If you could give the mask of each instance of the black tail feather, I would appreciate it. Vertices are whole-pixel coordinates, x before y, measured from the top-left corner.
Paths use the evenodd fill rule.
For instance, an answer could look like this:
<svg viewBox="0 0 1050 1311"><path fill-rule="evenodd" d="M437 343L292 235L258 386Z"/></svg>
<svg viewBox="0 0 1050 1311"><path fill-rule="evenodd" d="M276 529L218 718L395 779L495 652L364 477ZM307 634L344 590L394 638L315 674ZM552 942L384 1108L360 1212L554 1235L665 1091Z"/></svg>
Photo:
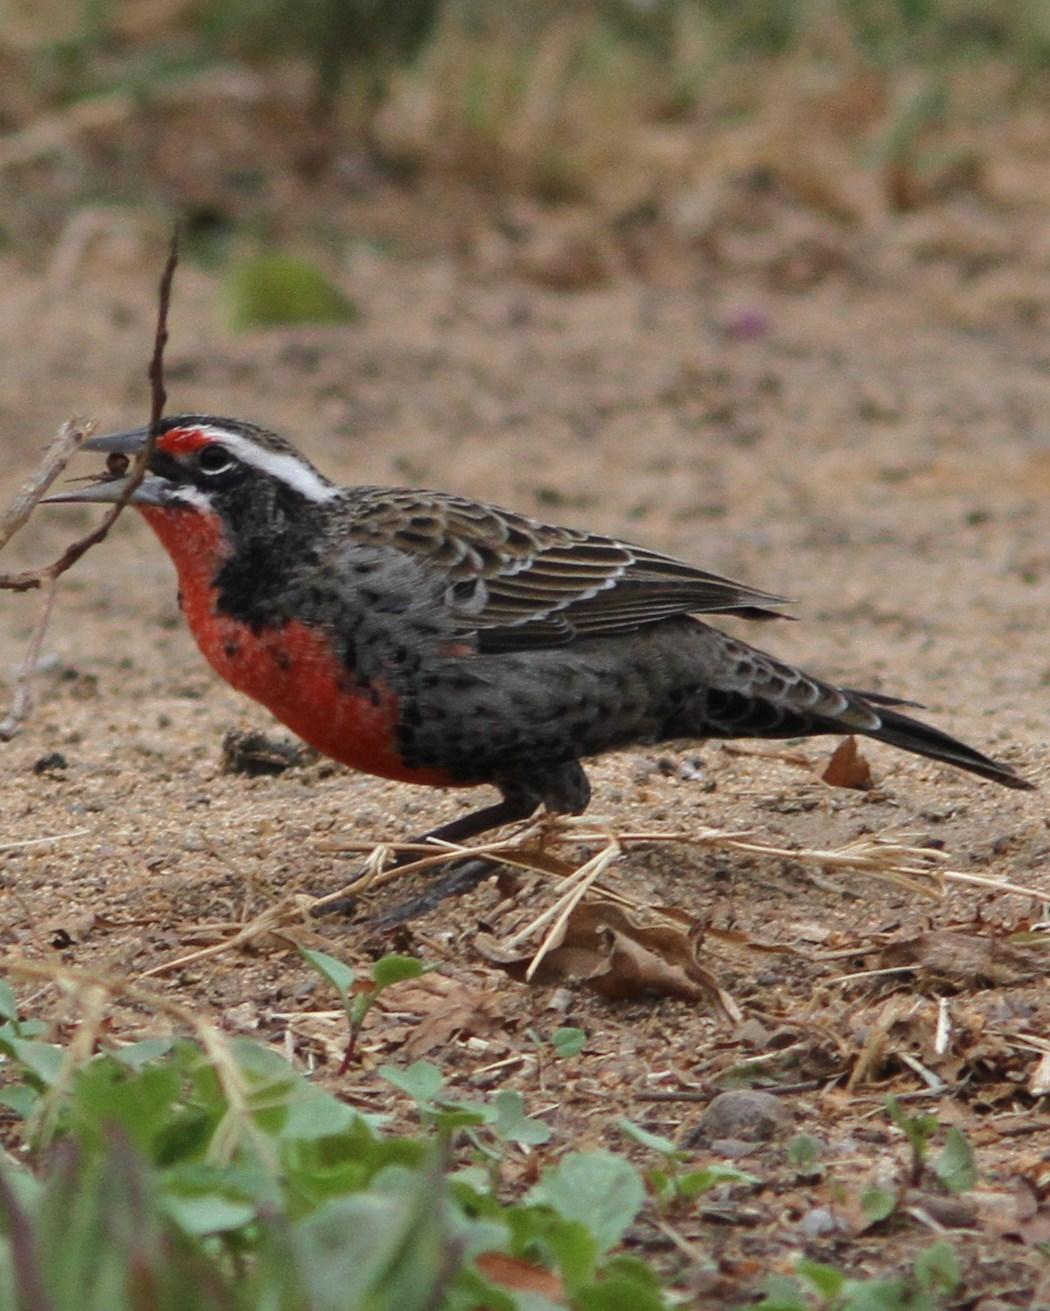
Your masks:
<svg viewBox="0 0 1050 1311"><path fill-rule="evenodd" d="M1012 766L988 757L938 729L886 707L888 701L880 700L876 704L881 724L879 728L868 731L866 735L913 753L946 763L1012 788L1030 790L1034 788L1034 784L1023 778Z"/></svg>

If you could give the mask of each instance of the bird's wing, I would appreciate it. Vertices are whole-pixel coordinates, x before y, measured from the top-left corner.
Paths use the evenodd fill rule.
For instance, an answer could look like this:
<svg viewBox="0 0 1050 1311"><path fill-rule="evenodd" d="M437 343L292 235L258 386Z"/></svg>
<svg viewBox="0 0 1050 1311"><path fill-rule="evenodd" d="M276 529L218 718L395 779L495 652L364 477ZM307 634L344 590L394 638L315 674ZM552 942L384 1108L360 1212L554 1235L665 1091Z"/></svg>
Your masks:
<svg viewBox="0 0 1050 1311"><path fill-rule="evenodd" d="M602 535L543 524L513 512L440 493L363 487L354 491L349 536L354 543L392 547L425 561L448 576L446 599L460 629L476 634L482 650L495 651L564 644L575 637L634 630L676 615L692 613L734 613L753 620L780 617L770 607L786 600L704 571L669 556Z"/></svg>

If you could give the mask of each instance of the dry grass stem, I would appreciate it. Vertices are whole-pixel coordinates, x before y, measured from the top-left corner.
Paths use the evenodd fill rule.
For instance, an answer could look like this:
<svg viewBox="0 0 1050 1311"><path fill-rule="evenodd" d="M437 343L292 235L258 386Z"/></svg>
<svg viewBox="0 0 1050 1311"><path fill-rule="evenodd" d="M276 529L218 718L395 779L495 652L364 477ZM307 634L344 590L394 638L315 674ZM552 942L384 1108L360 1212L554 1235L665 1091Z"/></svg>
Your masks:
<svg viewBox="0 0 1050 1311"><path fill-rule="evenodd" d="M939 1057L944 1056L950 1047L952 1034L952 1025L949 999L942 995L938 1000L938 1014L933 1047L934 1053Z"/></svg>
<svg viewBox="0 0 1050 1311"><path fill-rule="evenodd" d="M575 908L601 875L622 854L619 845L612 841L607 848L585 864L566 882L571 884L562 897L529 928L533 931L543 921L553 918L553 923L538 948L526 971L526 980L530 981L547 954L559 942L566 923Z"/></svg>
<svg viewBox="0 0 1050 1311"><path fill-rule="evenodd" d="M50 843L58 842L63 840L87 835L91 830L84 828L63 833L28 839L18 840L0 844L0 853Z"/></svg>
<svg viewBox="0 0 1050 1311"><path fill-rule="evenodd" d="M542 833L546 846L568 843L616 843L621 850L633 845L664 844L707 846L828 869L866 873L920 895L939 897L950 883L979 887L1045 900L1045 892L992 875L981 875L943 867L949 856L938 850L914 846L885 837L866 837L838 849L790 848L753 840L754 832L706 829L690 832L633 831L617 833L611 822L600 817L547 817L504 839L468 847L444 843L439 853L372 876L363 875L342 889L316 901L318 908L351 892L363 892L366 887L376 889L392 881L445 863L451 858L476 858L483 855L551 877L553 871L530 855L529 843ZM328 843L324 849L392 853L432 850L433 844L368 843ZM634 904L631 898L621 895L625 904Z"/></svg>
<svg viewBox="0 0 1050 1311"><path fill-rule="evenodd" d="M11 709L0 725L0 739L11 740L28 714L31 703L31 684L53 607L55 587L59 577L73 566L89 549L103 541L145 477L166 399L163 371L163 356L168 337L167 322L174 274L178 261L178 233L176 228L159 286L158 307L153 350L148 370L151 393L151 416L148 440L134 460L119 499L111 505L96 528L69 545L58 558L45 565L15 574L0 575L0 589L19 591L43 589L44 600L17 683ZM48 448L38 468L24 484L0 519L0 550L28 520L44 494L94 428L95 424L73 419L64 424Z"/></svg>
<svg viewBox="0 0 1050 1311"><path fill-rule="evenodd" d="M276 933L293 917L297 920L302 919L296 898L282 898L224 940L185 954L172 960L163 962L139 974L137 978L142 979L159 976L219 955L228 951L244 947L264 936Z"/></svg>

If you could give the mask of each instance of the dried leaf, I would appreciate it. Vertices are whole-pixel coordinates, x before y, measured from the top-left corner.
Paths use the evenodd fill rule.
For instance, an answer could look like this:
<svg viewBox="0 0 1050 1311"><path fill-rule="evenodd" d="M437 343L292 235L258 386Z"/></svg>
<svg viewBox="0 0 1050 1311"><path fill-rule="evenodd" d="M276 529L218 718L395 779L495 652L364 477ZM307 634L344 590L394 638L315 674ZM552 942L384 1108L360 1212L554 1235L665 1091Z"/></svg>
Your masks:
<svg viewBox="0 0 1050 1311"><path fill-rule="evenodd" d="M582 902L571 913L553 947L547 952L530 980L537 984L583 983L604 997L616 999L661 995L696 1001L712 996L725 1013L738 1020L739 1011L708 969L700 963L695 942L680 929L667 924L648 926L636 922L621 907L609 902ZM504 968L513 978L524 979L532 957L504 952L494 940L480 934L475 943L485 957Z"/></svg>
<svg viewBox="0 0 1050 1311"><path fill-rule="evenodd" d="M386 997L390 1006L400 1012L409 1012L422 1016L403 1045L404 1054L415 1061L456 1036L482 1036L504 1027L505 1021L501 999L494 991L472 988L438 974L430 974L415 980L393 986Z"/></svg>
<svg viewBox="0 0 1050 1311"><path fill-rule="evenodd" d="M497 1286L519 1292L534 1294L551 1302L562 1302L565 1296L565 1289L557 1275L543 1268L504 1253L492 1251L479 1254L475 1259L475 1265L484 1277Z"/></svg>
<svg viewBox="0 0 1050 1311"><path fill-rule="evenodd" d="M872 789L873 781L870 766L866 758L860 751L855 737L851 736L845 738L835 750L821 776L824 782L830 786L864 791Z"/></svg>

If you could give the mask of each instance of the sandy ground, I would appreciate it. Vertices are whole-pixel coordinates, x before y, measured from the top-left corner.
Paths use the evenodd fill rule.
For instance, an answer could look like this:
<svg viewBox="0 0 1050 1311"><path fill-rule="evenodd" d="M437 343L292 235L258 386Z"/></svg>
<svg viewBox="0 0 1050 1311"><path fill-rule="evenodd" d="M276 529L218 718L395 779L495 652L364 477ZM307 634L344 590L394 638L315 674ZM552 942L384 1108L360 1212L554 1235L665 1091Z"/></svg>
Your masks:
<svg viewBox="0 0 1050 1311"><path fill-rule="evenodd" d="M178 275L168 366L170 408L250 417L288 433L330 474L345 481L431 485L487 498L550 519L621 533L797 600L798 623L747 629L748 638L825 676L923 701L930 719L1039 779L1046 755L1050 350L1037 318L974 311L965 277L906 266L828 276L801 294L743 275L662 288L625 279L571 295L436 255L413 259L361 254L346 278L365 315L359 326L232 335L222 327L213 276L186 262ZM1037 962L972 965L964 943L982 958L1043 919L1040 899L981 887L930 898L861 873L678 845L631 848L608 877L635 900L674 907L709 930L702 957L744 1012L734 1026L707 1003L648 997L613 1003L584 990L515 983L477 952L479 929L499 935L551 901L550 885L525 878L507 903L493 881L417 922L395 942L434 963L444 983L373 1014L346 1094L371 1109L405 1110L373 1073L379 1063L425 1054L461 1089L518 1087L555 1128L554 1144L626 1146L614 1123L625 1114L672 1138L696 1127L698 1104L638 1100L652 1090L713 1096L739 1061L764 1056L751 1082L781 1088L789 1124L772 1143L700 1146L698 1160L735 1160L763 1182L674 1219L675 1234L641 1223L631 1242L676 1272L699 1306L728 1306L800 1250L858 1271L897 1269L944 1224L965 1232L966 1307L1050 1305L1041 1223L1049 1134L1040 1111L1039 1067L1050 1017ZM331 891L357 868L336 842L393 840L445 820L481 797L407 788L314 762L262 779L222 773L220 742L229 727L271 728L268 717L213 678L180 622L167 558L131 514L63 582L47 640L35 714L3 752L0 843L54 837L54 842L0 850L3 949L140 975L238 1032L249 1032L333 1073L343 1033L330 996L297 956L287 934L363 966L391 941L364 927L286 915L286 934L165 970L290 894ZM1045 792L1014 793L877 745L863 747L876 777L870 792L828 787L817 778L834 740L735 754L714 745L626 753L593 764L594 813L620 829L744 829L781 848L833 848L876 835L943 850L951 868L1050 892ZM62 282L0 262L0 493L8 498L63 418L88 413L107 429L143 422L153 315L154 249L119 242ZM889 1088L964 1129L977 1147L981 1179L961 1218L904 1215L871 1227L848 1199L905 1155L879 1106ZM93 518L85 509L44 509L6 553L8 569L51 556ZM0 637L0 689L8 697L38 603L5 592ZM804 1130L824 1143L826 1175L805 1181L789 1166L785 1143ZM584 1053L557 1067L543 1041L562 1023L587 1030ZM122 1005L112 1017L115 1036L156 1031L157 1017ZM886 966L891 943L904 943L907 972L842 982L842 974ZM947 963L927 960L931 930L959 933ZM934 1049L935 1020L949 1012L948 1048ZM451 995L467 1018L441 1026Z"/></svg>

